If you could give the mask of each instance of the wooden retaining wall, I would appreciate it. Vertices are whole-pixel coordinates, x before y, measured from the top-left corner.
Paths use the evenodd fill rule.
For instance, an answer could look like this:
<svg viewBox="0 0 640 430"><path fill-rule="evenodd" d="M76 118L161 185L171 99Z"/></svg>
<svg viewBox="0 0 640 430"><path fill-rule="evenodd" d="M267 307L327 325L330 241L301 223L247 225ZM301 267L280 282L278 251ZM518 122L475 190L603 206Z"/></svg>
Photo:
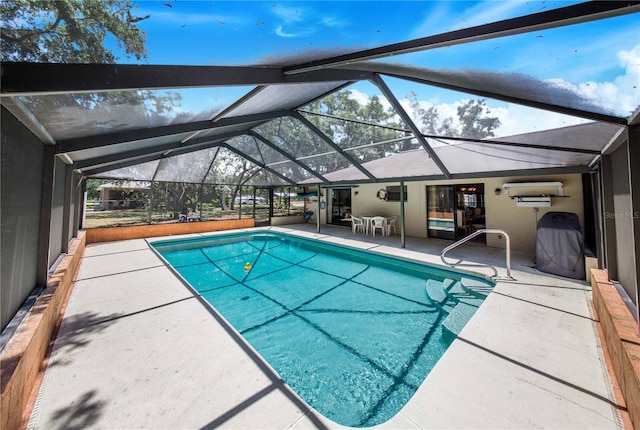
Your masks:
<svg viewBox="0 0 640 430"><path fill-rule="evenodd" d="M19 428L33 389L39 379L46 353L55 330L61 318L61 311L71 290L84 250L86 242L86 236L84 232L79 232L78 237L73 240L67 253L48 280L46 289L37 299L33 307L28 313L11 340L0 360L1 378L0 411L0 428L4 430L11 430Z"/></svg>
<svg viewBox="0 0 640 430"><path fill-rule="evenodd" d="M609 279L607 271L599 269L591 269L591 282L593 294L593 306L598 317L603 337L620 390L626 404L630 420L634 428L640 429L640 336L638 332L638 324L613 284Z"/></svg>
<svg viewBox="0 0 640 430"><path fill-rule="evenodd" d="M87 239L87 243L93 243L133 239L165 236L228 230L255 227L254 218L247 218L245 219L237 219L210 221L177 223L148 225L121 227L97 228L86 230Z"/></svg>

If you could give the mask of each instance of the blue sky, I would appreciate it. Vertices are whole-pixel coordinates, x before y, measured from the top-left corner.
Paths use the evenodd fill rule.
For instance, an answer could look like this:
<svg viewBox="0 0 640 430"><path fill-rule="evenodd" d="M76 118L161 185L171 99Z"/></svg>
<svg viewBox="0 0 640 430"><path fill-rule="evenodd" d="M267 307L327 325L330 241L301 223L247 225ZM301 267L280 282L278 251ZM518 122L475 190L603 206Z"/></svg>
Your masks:
<svg viewBox="0 0 640 430"><path fill-rule="evenodd" d="M356 50L398 42L510 18L572 4L577 2L515 1L340 1L199 1L138 1L139 15L151 15L139 25L148 33L149 62L153 64L238 64L257 63L269 57L278 57L308 50L330 51L344 49Z"/></svg>
<svg viewBox="0 0 640 430"><path fill-rule="evenodd" d="M138 16L151 15L139 25L147 34L148 64L227 65L241 65L280 61L284 58L309 51L321 56L379 46L515 17L578 3L574 1L391 1L200 1L136 1ZM599 100L603 104L625 113L640 104L637 82L640 78L640 13L576 26L542 31L399 56L383 61L396 61L428 68L478 68L506 73L521 73L556 83ZM399 98L413 89L424 102L453 104L460 95L421 86L396 84ZM509 107L504 103L495 102L496 109ZM363 92L372 87L364 85Z"/></svg>

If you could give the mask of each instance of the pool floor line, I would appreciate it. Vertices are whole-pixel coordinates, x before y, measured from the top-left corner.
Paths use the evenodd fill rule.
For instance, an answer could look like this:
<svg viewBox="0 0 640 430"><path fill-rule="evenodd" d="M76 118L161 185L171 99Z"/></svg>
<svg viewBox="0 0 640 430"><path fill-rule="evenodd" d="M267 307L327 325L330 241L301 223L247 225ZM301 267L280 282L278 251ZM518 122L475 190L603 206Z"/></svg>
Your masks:
<svg viewBox="0 0 640 430"><path fill-rule="evenodd" d="M274 318L259 325L248 328L241 331L241 334L248 333L261 327L265 326L270 323L283 318L290 314L294 313L302 307L335 290L350 281L350 279L344 279L343 281L319 294L303 303L292 309L289 309L286 305L282 304L259 291L249 286L243 285L259 294L260 294L273 301L284 308L287 311L283 314L275 317ZM368 269L368 267L362 271L353 277L357 276L362 273Z"/></svg>
<svg viewBox="0 0 640 430"><path fill-rule="evenodd" d="M250 243L251 240L244 241L258 250L265 253L271 257L279 260L291 265L280 269L251 278L250 280L258 279L261 277L268 276L279 271L286 270L293 266L297 266L305 269L315 271L322 274L340 277L332 273L311 267L301 265L318 255L315 253L307 258L294 263L295 262L290 262L274 254L261 250ZM429 307L429 305L424 303L413 300L403 296L397 295L391 293L363 283L354 280L355 276L348 278L353 282L363 286L380 292L384 294L388 294L398 298L404 300ZM230 274L216 264L205 254L208 261L215 265L221 271L231 278L235 280ZM235 255L224 259L221 260L227 260L239 257L241 255ZM285 244L280 243L276 246L267 249L274 249ZM219 288L213 288L206 291L212 291ZM183 267L189 267L187 266L176 266L176 268ZM254 262L258 260L258 256L254 261ZM224 286L232 286L233 284ZM244 284L244 282L237 281L239 282Z"/></svg>
<svg viewBox="0 0 640 430"><path fill-rule="evenodd" d="M197 248L189 248L190 251L200 252L209 263L234 282L224 288L239 286L246 288L274 303L285 311L259 323L243 329L237 328L238 333L244 337L284 319L290 316L301 320L311 329L319 333L349 355L380 372L380 377L391 382L381 395L370 399L373 403L367 410L363 410L359 423L353 425L362 426L375 420L382 407L393 398L392 394L405 387L414 393L419 387L405 379L415 367L435 332L442 329L438 326L449 312L441 306L434 306L355 280L366 272L371 269L371 265L355 260L353 264L364 265L362 269L348 277L337 276L333 273L316 268L310 262L320 254L313 249L306 249L304 245L295 247L311 254L299 260L290 261L273 252L287 243L291 246L290 242L281 241L271 247L269 240L260 241L260 247L256 242L257 238L249 237L232 243L225 243L220 246L234 245L238 247L245 245L256 250L233 253L232 257L213 259L205 250L213 247L204 242ZM309 318L312 314L330 313L332 309L326 309L321 312L311 309L303 309L319 299L349 283L353 283L369 290L417 305L424 309L421 314L434 314L435 318L429 322L428 329L415 349L411 348L412 353L399 369L400 373L395 372L374 356L370 356L358 348L356 344L352 345L343 341ZM292 308L288 305L254 287L250 283L274 274L294 267L339 279L339 283L326 289ZM253 267L247 271L240 281L217 262L232 259L253 261ZM257 267L263 255L284 262L287 266L249 278L251 271ZM416 315L418 311L411 310L392 314L399 315ZM199 292L201 297L217 309L215 301L210 301ZM346 313L344 309L337 309L333 312ZM385 315L378 312L372 312L371 315ZM320 241L326 246L332 246L325 241ZM214 288L208 291L220 290L223 288ZM448 345L454 339L450 338ZM216 239L212 238L212 245ZM223 315L224 311L218 311Z"/></svg>
<svg viewBox="0 0 640 430"><path fill-rule="evenodd" d="M388 401L392 393L400 387L398 386L405 384L416 390L420 387L414 387L406 382L405 379L414 366L418 359L423 353L425 349L431 340L431 338L435 332L440 326L441 321L444 319L443 316L444 312L440 312L436 321L431 325L429 330L423 339L422 343L418 346L410 360L405 367L402 374L394 379L394 383L380 399L369 414L368 419L360 423L361 426L369 426L368 421L375 417L377 410L379 410L386 401ZM379 424L377 423L373 423L372 425Z"/></svg>

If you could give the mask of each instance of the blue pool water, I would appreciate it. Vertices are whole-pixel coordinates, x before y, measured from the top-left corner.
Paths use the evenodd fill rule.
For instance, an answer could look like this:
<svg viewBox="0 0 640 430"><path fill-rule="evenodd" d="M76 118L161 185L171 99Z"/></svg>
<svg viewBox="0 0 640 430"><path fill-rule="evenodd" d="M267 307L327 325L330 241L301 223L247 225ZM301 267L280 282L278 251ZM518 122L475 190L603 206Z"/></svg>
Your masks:
<svg viewBox="0 0 640 430"><path fill-rule="evenodd" d="M457 273L373 254L273 233L220 235L215 238L153 242L153 246L199 294L211 304L261 355L293 390L320 413L342 425L357 427L367 427L387 421L405 405L486 295L491 286L487 281L460 277ZM250 263L251 269L245 272L245 264Z"/></svg>

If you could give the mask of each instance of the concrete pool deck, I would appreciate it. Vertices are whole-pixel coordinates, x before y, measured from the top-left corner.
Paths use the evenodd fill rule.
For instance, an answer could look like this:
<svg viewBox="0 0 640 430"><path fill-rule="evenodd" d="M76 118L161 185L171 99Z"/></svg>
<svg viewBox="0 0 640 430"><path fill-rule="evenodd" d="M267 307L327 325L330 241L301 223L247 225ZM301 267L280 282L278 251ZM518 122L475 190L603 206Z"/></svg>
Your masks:
<svg viewBox="0 0 640 430"><path fill-rule="evenodd" d="M230 326L187 288L149 247L145 240L134 240L88 245L27 427L35 429L127 428L131 429L184 428L275 429L342 428L309 408ZM513 254L512 259L512 280L502 279L401 412L377 428L400 429L437 428L487 428L622 429L622 424L606 369L590 302L591 286L584 282L543 274L533 269L533 256ZM440 264L440 252L450 241L407 238L406 249L400 248L399 235L385 238L351 235L351 229L323 226L319 235L312 224L270 228L275 230ZM470 243L450 253L452 260L496 265L504 278L505 251ZM477 273L491 274L486 268L478 268Z"/></svg>

